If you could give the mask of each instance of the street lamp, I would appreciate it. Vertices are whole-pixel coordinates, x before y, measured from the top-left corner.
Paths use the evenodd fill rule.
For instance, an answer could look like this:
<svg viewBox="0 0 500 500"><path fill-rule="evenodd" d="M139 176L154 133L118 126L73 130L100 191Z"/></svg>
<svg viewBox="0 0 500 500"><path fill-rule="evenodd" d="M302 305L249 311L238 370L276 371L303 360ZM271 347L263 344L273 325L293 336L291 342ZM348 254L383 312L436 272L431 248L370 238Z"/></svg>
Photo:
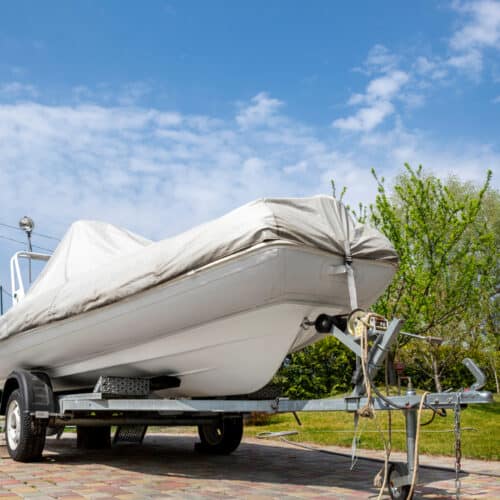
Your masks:
<svg viewBox="0 0 500 500"><path fill-rule="evenodd" d="M31 235L33 230L35 226L34 222L29 216L23 216L19 222L19 226L22 230L26 232L27 237L28 241L28 248L30 253L32 252ZM33 282L32 281L31 257L31 256L29 258L29 283Z"/></svg>

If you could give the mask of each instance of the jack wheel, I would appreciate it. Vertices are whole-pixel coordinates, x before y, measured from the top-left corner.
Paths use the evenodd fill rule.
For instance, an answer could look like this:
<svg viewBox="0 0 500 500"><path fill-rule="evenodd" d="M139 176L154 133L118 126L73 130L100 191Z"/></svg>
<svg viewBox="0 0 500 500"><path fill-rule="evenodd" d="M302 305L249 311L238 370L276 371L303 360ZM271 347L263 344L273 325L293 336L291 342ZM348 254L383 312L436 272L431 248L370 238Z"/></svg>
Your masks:
<svg viewBox="0 0 500 500"><path fill-rule="evenodd" d="M408 468L406 464L397 462L390 465L388 475L388 489L391 500L411 500L412 497L409 497L410 485L394 486L394 480L397 478L404 477L408 476Z"/></svg>
<svg viewBox="0 0 500 500"><path fill-rule="evenodd" d="M24 401L20 390L14 390L8 399L7 406L5 428L5 435L8 452L11 458L16 461L23 462L30 462L39 460L41 458L45 442L47 422L35 419L25 412Z"/></svg>
<svg viewBox="0 0 500 500"><path fill-rule="evenodd" d="M201 442L195 444L195 450L204 453L220 455L227 455L233 452L240 444L243 434L243 419L240 415L236 417L226 418L216 422L198 425L198 431Z"/></svg>

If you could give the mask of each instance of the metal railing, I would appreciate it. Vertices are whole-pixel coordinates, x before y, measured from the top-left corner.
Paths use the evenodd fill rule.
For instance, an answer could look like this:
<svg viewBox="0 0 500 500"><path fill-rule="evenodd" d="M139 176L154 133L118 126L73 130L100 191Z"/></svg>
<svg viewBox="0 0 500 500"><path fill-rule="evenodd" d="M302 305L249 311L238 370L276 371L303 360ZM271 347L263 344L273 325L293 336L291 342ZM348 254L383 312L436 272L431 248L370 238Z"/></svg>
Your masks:
<svg viewBox="0 0 500 500"><path fill-rule="evenodd" d="M29 260L48 261L52 255L48 254L34 252L19 251L14 254L10 261L11 284L12 296L12 307L16 306L24 298L26 293L19 262L19 258L24 258Z"/></svg>

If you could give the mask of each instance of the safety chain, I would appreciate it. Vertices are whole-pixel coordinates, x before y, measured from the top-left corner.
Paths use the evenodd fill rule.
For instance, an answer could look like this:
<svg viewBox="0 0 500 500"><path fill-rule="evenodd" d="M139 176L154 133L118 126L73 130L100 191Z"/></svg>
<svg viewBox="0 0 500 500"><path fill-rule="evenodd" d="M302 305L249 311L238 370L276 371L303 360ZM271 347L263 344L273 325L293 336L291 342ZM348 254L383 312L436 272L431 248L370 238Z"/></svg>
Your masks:
<svg viewBox="0 0 500 500"><path fill-rule="evenodd" d="M457 394L454 411L454 422L455 444L455 492L456 500L460 500L461 484L460 474L461 468L461 459L462 455L461 446L461 424L460 420L461 402L461 392L458 392Z"/></svg>

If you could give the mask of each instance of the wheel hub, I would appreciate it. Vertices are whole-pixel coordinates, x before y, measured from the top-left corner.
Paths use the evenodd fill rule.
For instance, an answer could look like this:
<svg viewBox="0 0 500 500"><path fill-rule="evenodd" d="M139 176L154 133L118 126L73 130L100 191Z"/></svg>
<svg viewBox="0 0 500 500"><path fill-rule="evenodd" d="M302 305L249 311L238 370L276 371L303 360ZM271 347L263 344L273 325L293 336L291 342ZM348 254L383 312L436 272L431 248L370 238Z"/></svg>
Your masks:
<svg viewBox="0 0 500 500"><path fill-rule="evenodd" d="M20 441L21 429L21 411L19 405L17 401L12 401L9 406L7 414L7 420L6 425L7 433L7 438L8 444L11 450L15 450L18 446Z"/></svg>
<svg viewBox="0 0 500 500"><path fill-rule="evenodd" d="M223 430L219 424L209 424L204 426L205 436L206 439L209 444L214 446L220 444L223 438Z"/></svg>

